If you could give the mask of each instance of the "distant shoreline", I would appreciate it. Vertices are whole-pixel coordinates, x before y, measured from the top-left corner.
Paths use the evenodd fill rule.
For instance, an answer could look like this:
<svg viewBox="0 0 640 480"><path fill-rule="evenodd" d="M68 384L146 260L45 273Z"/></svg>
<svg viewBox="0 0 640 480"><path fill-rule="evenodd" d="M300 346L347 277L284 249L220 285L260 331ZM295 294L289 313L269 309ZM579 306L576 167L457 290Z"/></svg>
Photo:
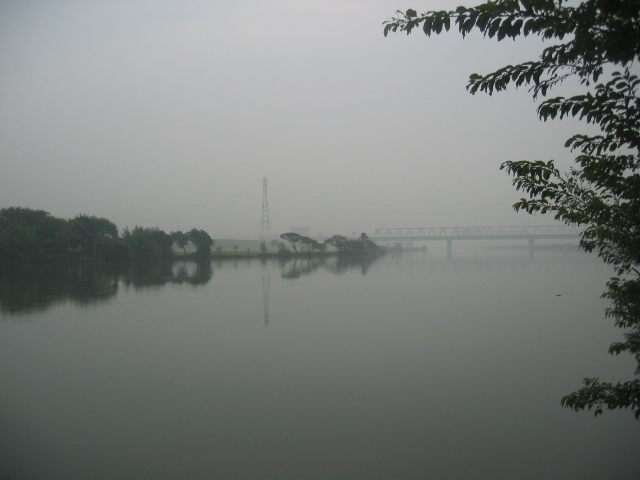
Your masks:
<svg viewBox="0 0 640 480"><path fill-rule="evenodd" d="M296 258L318 258L342 256L356 257L361 256L380 256L386 254L386 249L381 249L378 253L368 252L340 252L336 251L324 252L293 252L289 251L283 252L218 252L212 252L210 257L203 257L195 253L177 254L173 259L178 261L181 260L219 260L224 259L271 258L283 259Z"/></svg>
<svg viewBox="0 0 640 480"><path fill-rule="evenodd" d="M387 253L387 249L382 249L378 252L340 252L336 251L324 252L293 252L289 251L279 252L240 251L236 252L213 252L208 256L202 256L195 252L177 253L172 256L157 258L136 258L128 260L101 260L70 258L66 255L62 255L43 257L25 258L7 261L0 261L0 266L13 265L28 265L67 264L71 265L90 264L116 264L139 263L159 263L181 261L196 261L252 259L288 259L311 258L352 257L362 257L381 256Z"/></svg>

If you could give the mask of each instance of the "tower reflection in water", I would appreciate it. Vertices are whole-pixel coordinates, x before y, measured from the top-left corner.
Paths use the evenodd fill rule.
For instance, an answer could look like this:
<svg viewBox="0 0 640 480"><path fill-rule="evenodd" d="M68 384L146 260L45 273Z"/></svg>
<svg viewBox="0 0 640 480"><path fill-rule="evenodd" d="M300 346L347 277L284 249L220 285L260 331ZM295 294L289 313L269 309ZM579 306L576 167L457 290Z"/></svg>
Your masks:
<svg viewBox="0 0 640 480"><path fill-rule="evenodd" d="M262 286L263 304L264 320L265 326L268 326L269 312L269 296L270 274L270 263L266 261L262 262L261 278Z"/></svg>

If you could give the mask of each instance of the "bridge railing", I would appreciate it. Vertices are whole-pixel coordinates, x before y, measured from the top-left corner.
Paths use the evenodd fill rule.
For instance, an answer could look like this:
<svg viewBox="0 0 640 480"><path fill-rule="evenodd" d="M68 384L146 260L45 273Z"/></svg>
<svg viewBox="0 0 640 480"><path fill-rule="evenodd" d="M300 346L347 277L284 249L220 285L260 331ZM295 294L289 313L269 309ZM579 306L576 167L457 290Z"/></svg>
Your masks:
<svg viewBox="0 0 640 480"><path fill-rule="evenodd" d="M386 238L401 239L399 238L424 239L471 238L523 238L578 237L583 229L576 226L553 225L551 226L506 226L484 227L434 227L412 228L380 228L375 230L370 238L382 240Z"/></svg>

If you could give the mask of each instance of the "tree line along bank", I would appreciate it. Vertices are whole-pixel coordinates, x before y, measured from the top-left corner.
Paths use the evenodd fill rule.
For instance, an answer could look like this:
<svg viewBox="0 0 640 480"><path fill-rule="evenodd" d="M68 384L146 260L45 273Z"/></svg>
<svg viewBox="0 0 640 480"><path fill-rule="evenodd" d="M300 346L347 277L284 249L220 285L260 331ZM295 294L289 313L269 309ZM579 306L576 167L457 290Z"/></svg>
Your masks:
<svg viewBox="0 0 640 480"><path fill-rule="evenodd" d="M196 247L196 255L209 256L214 242L206 231L194 228L188 232L173 232L169 234L156 227L148 227L136 226L130 230L126 227L120 235L117 226L108 219L81 214L71 219L58 218L45 211L19 207L0 208L0 262L4 263L30 261L42 262L59 261L106 261L155 260L166 259L175 256L173 248L174 243L190 242Z"/></svg>
<svg viewBox="0 0 640 480"><path fill-rule="evenodd" d="M215 242L205 230L194 228L187 232L178 231L167 233L157 227L136 226L132 229L126 228L120 234L116 225L108 219L82 214L70 219L58 218L45 211L19 207L0 208L0 263L78 261L83 262L108 261L157 260L174 258L177 254L174 246L185 255L201 258L210 258ZM269 252L266 242L261 242L259 254L268 254L284 256L297 255L324 254L329 250L339 253L378 253L382 250L363 232L358 239L350 239L336 234L322 242L291 232L279 236L288 243L271 240L270 247L278 250ZM222 247L217 247L217 256L223 256ZM234 244L234 255L238 255L237 248Z"/></svg>

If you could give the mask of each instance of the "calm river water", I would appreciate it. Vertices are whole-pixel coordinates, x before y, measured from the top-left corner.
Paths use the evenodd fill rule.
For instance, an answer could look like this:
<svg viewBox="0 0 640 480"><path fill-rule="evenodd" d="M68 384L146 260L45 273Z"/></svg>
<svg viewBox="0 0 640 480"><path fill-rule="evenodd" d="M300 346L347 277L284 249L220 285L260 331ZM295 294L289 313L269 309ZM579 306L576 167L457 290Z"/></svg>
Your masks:
<svg viewBox="0 0 640 480"><path fill-rule="evenodd" d="M575 246L559 249L539 248L531 259L526 248L503 250L480 246L455 251L452 260L432 252L391 255L368 262L231 260L200 265L188 262L122 271L87 267L47 266L0 270L0 479L67 479L640 479L640 425L629 411L607 412L598 417L559 408L560 397L578 388L584 376L615 380L631 378L634 366L630 358L609 356L605 350L622 335L602 316L607 303L599 298L612 272L596 258L579 252Z"/></svg>

